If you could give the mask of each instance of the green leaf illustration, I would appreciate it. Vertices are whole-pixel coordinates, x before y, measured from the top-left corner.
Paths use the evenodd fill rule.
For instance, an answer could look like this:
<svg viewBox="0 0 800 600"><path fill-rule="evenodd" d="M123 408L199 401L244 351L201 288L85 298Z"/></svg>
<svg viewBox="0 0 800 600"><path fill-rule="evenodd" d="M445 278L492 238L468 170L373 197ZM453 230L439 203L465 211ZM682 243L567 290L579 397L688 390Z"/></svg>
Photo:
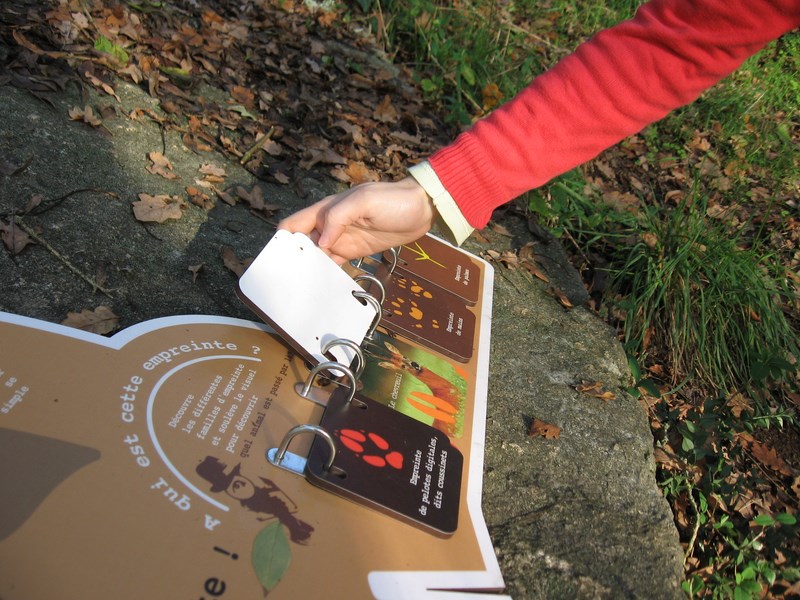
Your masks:
<svg viewBox="0 0 800 600"><path fill-rule="evenodd" d="M279 521L275 521L261 530L254 540L252 552L252 562L255 572L266 592L271 591L279 582L288 569L291 557L290 546L283 527Z"/></svg>

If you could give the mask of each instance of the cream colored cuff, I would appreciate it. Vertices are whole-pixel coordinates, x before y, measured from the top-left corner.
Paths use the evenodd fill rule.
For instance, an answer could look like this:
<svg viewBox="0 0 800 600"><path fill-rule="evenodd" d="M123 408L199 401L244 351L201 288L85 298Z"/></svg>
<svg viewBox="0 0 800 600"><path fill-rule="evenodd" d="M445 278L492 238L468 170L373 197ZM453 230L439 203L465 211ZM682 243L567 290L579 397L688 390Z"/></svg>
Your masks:
<svg viewBox="0 0 800 600"><path fill-rule="evenodd" d="M445 188L429 162L425 161L409 168L409 173L420 185L432 199L433 204L437 211L441 222L450 241L460 246L471 234L475 230L466 220L457 204L451 195Z"/></svg>

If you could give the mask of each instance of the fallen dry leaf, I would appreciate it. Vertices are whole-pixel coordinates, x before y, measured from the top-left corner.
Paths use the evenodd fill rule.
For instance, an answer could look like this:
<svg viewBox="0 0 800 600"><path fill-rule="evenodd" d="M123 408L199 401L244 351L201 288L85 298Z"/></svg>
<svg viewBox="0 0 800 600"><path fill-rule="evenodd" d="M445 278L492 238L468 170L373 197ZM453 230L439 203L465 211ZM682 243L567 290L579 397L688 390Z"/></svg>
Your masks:
<svg viewBox="0 0 800 600"><path fill-rule="evenodd" d="M222 167L207 163L200 166L199 171L204 175L203 180L212 183L222 183L227 176L226 170Z"/></svg>
<svg viewBox="0 0 800 600"><path fill-rule="evenodd" d="M777 452L776 450L754 439L750 444L750 451L754 458L763 465L785 476L790 476L794 474L790 467Z"/></svg>
<svg viewBox="0 0 800 600"><path fill-rule="evenodd" d="M546 283L549 283L549 279L547 275L543 272L541 270L535 260L526 260L521 262L521 265L532 275L538 279Z"/></svg>
<svg viewBox="0 0 800 600"><path fill-rule="evenodd" d="M61 322L61 324L93 333L104 335L116 330L119 326L119 317L114 314L109 307L102 305L93 310L85 309L80 312L68 312L67 318Z"/></svg>
<svg viewBox="0 0 800 600"><path fill-rule="evenodd" d="M134 214L137 220L144 222L154 222L161 223L170 219L180 219L183 213L182 210L186 205L185 201L178 198L172 197L165 195L151 196L145 193L141 193L137 196L141 199L132 204Z"/></svg>
<svg viewBox="0 0 800 600"><path fill-rule="evenodd" d="M370 169L361 161L349 161L345 168L337 167L331 171L331 175L337 179L355 185L367 182L379 181L380 177L377 172Z"/></svg>
<svg viewBox="0 0 800 600"><path fill-rule="evenodd" d="M236 255L233 249L229 246L223 246L221 250L221 256L225 267L232 271L240 278L246 269L253 260L253 258L249 258L241 261Z"/></svg>
<svg viewBox="0 0 800 600"><path fill-rule="evenodd" d="M0 237L6 247L12 254L17 255L29 244L34 243L29 235L12 221L7 224L0 220Z"/></svg>
<svg viewBox="0 0 800 600"><path fill-rule="evenodd" d="M192 282L195 283L200 273L204 269L204 265L205 264L201 263L196 265L191 265L187 268L193 275Z"/></svg>
<svg viewBox="0 0 800 600"><path fill-rule="evenodd" d="M192 186L187 186L186 191L190 201L197 206L207 211L215 207L215 201L199 189Z"/></svg>
<svg viewBox="0 0 800 600"><path fill-rule="evenodd" d="M236 191L237 196L248 203L253 210L261 210L265 207L262 187L255 185L249 190L242 186L237 186Z"/></svg>
<svg viewBox="0 0 800 600"><path fill-rule="evenodd" d="M565 308L570 309L574 308L573 304L562 290L554 286L553 285L550 289L553 293L560 304Z"/></svg>
<svg viewBox="0 0 800 600"><path fill-rule="evenodd" d="M45 199L44 195L39 194L32 195L25 208L25 213L29 213L40 205Z"/></svg>
<svg viewBox="0 0 800 600"><path fill-rule="evenodd" d="M390 96L386 95L381 103L376 108L373 115L375 119L383 123L393 123L397 121L398 117L398 112L392 104Z"/></svg>
<svg viewBox="0 0 800 600"><path fill-rule="evenodd" d="M102 126L102 121L93 111L92 107L87 105L83 110L78 107L73 107L68 112L71 120L80 121L84 122L94 127Z"/></svg>
<svg viewBox="0 0 800 600"><path fill-rule="evenodd" d="M153 164L146 167L148 172L153 174L162 176L166 179L175 179L179 176L173 172L173 165L161 152L151 152L147 155Z"/></svg>
<svg viewBox="0 0 800 600"><path fill-rule="evenodd" d="M671 448L666 448L656 447L654 450L654 457L656 464L669 471L676 471L681 472L686 470L687 465L672 452Z"/></svg>
<svg viewBox="0 0 800 600"><path fill-rule="evenodd" d="M546 439L559 439L561 428L556 425L544 422L533 417L528 433L529 436L534 437L540 436Z"/></svg>
<svg viewBox="0 0 800 600"><path fill-rule="evenodd" d="M616 395L610 391L602 390L602 383L598 382L588 382L584 381L576 386L575 387L576 391L594 397L607 401L616 399Z"/></svg>
<svg viewBox="0 0 800 600"><path fill-rule="evenodd" d="M736 392L728 399L727 404L731 409L732 414L737 418L741 417L743 412L749 413L753 413L753 404L751 399L738 392Z"/></svg>
<svg viewBox="0 0 800 600"><path fill-rule="evenodd" d="M504 96L496 83L488 83L482 90L482 101L483 99L482 107L484 112L488 112L500 104Z"/></svg>
<svg viewBox="0 0 800 600"><path fill-rule="evenodd" d="M117 102L122 103L120 98L115 91L112 86L102 81L88 70L83 73L84 76L91 84L105 92L107 94L115 98Z"/></svg>
<svg viewBox="0 0 800 600"><path fill-rule="evenodd" d="M512 251L507 250L502 252L499 252L495 250L489 249L487 253L491 260L504 265L511 270L515 270L519 264L519 260L516 254Z"/></svg>
<svg viewBox="0 0 800 600"><path fill-rule="evenodd" d="M489 225L488 225L491 230L505 237L512 238L514 237L512 233L504 226L500 224L493 221L490 221Z"/></svg>

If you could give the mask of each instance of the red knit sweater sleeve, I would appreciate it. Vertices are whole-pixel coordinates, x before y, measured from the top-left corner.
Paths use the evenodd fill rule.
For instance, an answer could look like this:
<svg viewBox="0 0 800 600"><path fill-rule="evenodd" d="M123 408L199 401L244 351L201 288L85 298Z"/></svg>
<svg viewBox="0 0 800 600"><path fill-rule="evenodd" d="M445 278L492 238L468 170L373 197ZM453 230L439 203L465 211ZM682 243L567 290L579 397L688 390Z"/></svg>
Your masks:
<svg viewBox="0 0 800 600"><path fill-rule="evenodd" d="M735 70L746 59L774 39L800 24L800 0L654 0L642 6L633 18L596 35L535 80L516 97L479 122L429 159L432 167L471 225L483 228L496 207L574 167L597 156L602 151L699 96L701 92Z"/></svg>

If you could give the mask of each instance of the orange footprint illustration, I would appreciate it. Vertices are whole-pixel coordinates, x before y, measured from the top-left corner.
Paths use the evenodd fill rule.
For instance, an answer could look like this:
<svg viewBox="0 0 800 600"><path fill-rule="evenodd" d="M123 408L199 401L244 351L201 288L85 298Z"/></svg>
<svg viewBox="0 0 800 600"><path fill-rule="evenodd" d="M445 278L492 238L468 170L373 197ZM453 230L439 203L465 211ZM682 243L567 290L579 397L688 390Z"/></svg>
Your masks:
<svg viewBox="0 0 800 600"><path fill-rule="evenodd" d="M381 468L389 466L398 470L402 469L403 463L403 455L396 451L389 451L390 443L377 433L360 431L349 429L344 429L335 433L344 446L353 452L369 465ZM367 450L368 445L374 447L369 449L369 454Z"/></svg>

